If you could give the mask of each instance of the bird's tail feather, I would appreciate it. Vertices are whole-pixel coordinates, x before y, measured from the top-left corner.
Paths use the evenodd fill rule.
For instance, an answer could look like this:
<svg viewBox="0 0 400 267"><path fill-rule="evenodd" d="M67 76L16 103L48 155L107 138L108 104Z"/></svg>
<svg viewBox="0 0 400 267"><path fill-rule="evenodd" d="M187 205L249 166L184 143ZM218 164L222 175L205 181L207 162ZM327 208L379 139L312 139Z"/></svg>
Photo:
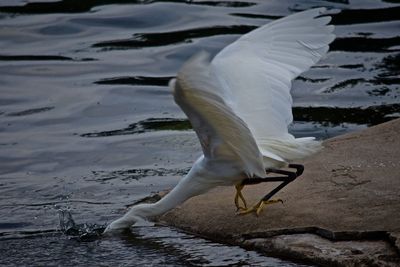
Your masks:
<svg viewBox="0 0 400 267"><path fill-rule="evenodd" d="M301 159L305 157L309 156L317 152L322 149L322 145L321 141L317 141L314 137L305 137L301 138L279 139L263 139L260 145L262 154L267 158L270 158L279 161L291 161Z"/></svg>

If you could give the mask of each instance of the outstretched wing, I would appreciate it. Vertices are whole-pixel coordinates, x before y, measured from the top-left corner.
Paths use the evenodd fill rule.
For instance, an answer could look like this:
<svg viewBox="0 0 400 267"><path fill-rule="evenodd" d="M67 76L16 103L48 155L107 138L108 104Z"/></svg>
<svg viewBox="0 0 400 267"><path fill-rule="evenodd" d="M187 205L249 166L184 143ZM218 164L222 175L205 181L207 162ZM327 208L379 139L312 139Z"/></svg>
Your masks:
<svg viewBox="0 0 400 267"><path fill-rule="evenodd" d="M171 81L170 86L172 87L175 101L187 115L200 141L205 157L213 159L231 160L241 165L246 173L251 176L256 175L262 177L265 173L262 161L262 156L252 135L246 124L242 119L235 115L232 109L227 105L223 94L221 90L222 86L210 71L209 64L210 64L209 55L205 52L201 52L187 61L179 72L176 79Z"/></svg>
<svg viewBox="0 0 400 267"><path fill-rule="evenodd" d="M329 49L329 45L336 37L332 33L334 26L328 24L331 18L329 16L317 17L325 12L326 8L317 8L298 13L279 19L246 34L217 54L211 63L212 72L216 75L224 88L220 89L229 99L229 104L234 112L245 122L252 133L263 154L276 159L290 159L290 153L301 150L301 146L312 148L312 139L296 139L288 133L288 125L293 121L292 112L291 81L301 73L307 70L324 56ZM291 148L280 148L280 142L293 144L292 152L284 154Z"/></svg>

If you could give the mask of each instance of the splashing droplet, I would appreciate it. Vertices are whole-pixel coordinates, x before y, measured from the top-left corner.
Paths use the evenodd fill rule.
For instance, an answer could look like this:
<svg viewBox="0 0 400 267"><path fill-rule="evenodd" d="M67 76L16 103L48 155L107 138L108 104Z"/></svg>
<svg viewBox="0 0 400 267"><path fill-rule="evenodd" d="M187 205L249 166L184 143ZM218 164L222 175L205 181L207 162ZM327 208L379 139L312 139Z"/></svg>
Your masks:
<svg viewBox="0 0 400 267"><path fill-rule="evenodd" d="M103 233L106 226L105 225L91 224L90 223L76 224L74 220L70 211L63 209L59 209L60 230L66 235L79 241L93 241L101 237L102 233Z"/></svg>

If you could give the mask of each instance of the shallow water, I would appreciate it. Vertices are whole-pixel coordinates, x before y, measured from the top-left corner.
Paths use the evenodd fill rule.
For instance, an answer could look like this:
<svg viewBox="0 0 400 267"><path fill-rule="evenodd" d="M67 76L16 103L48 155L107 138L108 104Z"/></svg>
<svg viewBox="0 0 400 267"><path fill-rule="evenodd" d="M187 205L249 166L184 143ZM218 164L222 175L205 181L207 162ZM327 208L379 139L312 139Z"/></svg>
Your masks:
<svg viewBox="0 0 400 267"><path fill-rule="evenodd" d="M397 1L358 0L312 1L154 1L124 0L116 1L86 0L41 1L3 0L0 4L0 233L1 265L75 265L79 264L128 265L235 265L279 265L286 264L255 253L206 241L165 227L139 228L127 236L82 242L60 232L59 210L69 210L76 222L103 225L122 214L127 206L154 192L171 188L188 170L200 151L196 138L183 114L174 103L166 84L186 59L200 49L216 53L239 36L265 23L297 11L318 6L343 9L333 17L338 37L326 58L296 80L293 87L295 121L290 130L297 136L316 136L322 139L367 127L399 116L400 8Z"/></svg>
<svg viewBox="0 0 400 267"><path fill-rule="evenodd" d="M38 236L1 240L2 265L31 266L148 266L288 266L303 266L260 255L259 253L252 251L247 251L238 247L219 244L212 242L165 227L143 227L135 228L133 233L127 232L122 235L110 238L104 238L89 242L83 242L79 240L68 238L59 234L55 233Z"/></svg>

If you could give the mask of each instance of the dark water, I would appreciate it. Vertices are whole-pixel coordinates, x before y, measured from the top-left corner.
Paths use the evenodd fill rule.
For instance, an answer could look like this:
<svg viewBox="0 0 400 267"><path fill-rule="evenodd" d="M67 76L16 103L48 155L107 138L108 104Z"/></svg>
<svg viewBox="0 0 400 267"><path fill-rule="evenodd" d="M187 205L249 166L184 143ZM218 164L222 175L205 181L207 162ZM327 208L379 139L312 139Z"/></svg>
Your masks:
<svg viewBox="0 0 400 267"><path fill-rule="evenodd" d="M289 264L235 247L220 245L163 227L138 228L131 234L115 238L82 240L61 233L59 210L69 210L77 224L101 226L122 214L127 206L152 193L170 188L185 174L200 151L197 141L184 115L174 103L166 85L184 61L196 51L203 49L216 53L239 36L265 23L294 12L318 6L343 9L333 17L337 38L326 58L295 81L293 87L295 122L290 130L297 136L312 135L325 138L360 129L400 116L400 3L396 1L359 0L305 1L195 1L83 0L43 1L1 0L0 5L0 255L0 265L139 265L148 266L227 265L236 266L249 265L284 266Z"/></svg>

